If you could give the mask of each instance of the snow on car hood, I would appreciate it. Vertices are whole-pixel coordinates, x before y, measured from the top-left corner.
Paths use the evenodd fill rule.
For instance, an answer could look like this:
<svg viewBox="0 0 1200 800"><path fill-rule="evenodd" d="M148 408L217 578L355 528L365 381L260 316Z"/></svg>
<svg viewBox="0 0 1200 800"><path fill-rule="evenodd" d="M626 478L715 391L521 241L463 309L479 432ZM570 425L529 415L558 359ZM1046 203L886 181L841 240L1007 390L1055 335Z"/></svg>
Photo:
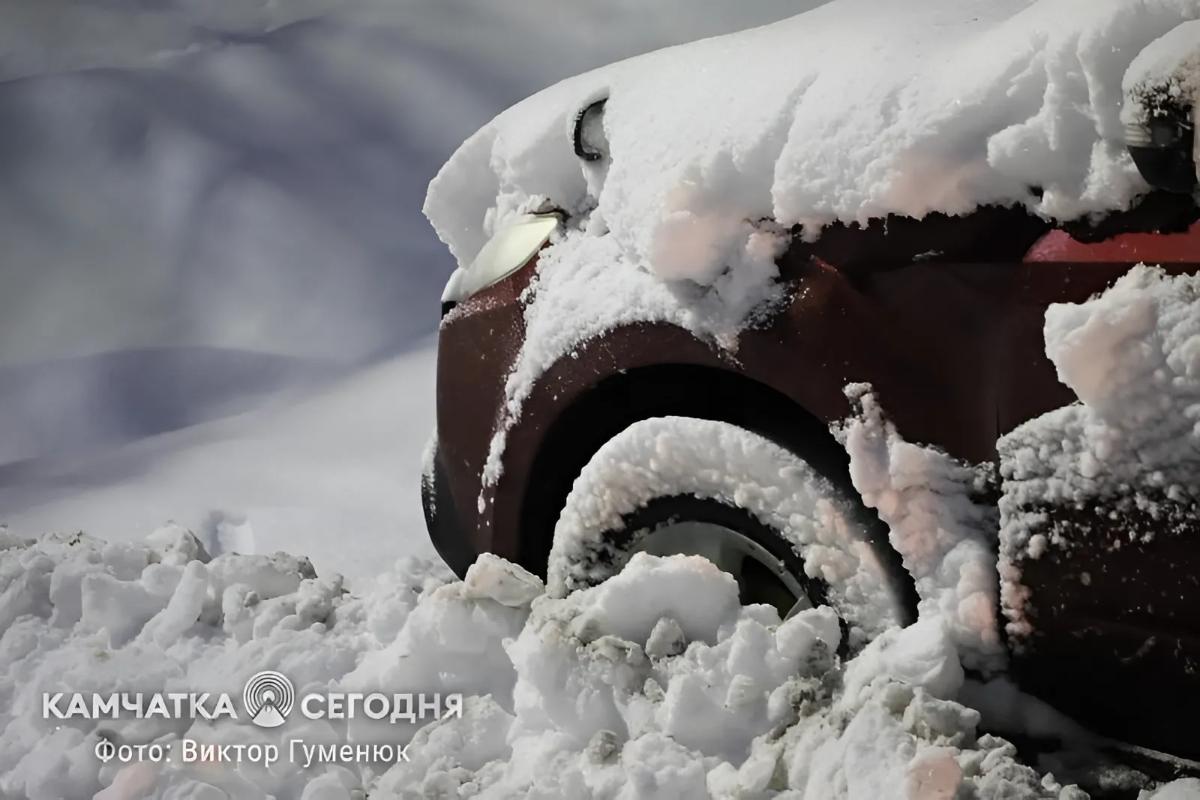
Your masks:
<svg viewBox="0 0 1200 800"><path fill-rule="evenodd" d="M1123 208L1147 188L1124 150L1120 116L1125 73L1142 49L1200 13L1198 0L933 0L905 5L874 0L837 0L784 22L636 57L559 83L506 111L464 143L430 185L424 211L462 265L469 262L499 221L545 202L589 215L588 230L614 237L627 258L663 278L711 283L739 254L759 219L802 225L810 236L832 221L859 222L891 213L920 217L931 211L963 214L982 204L1022 204L1039 214L1063 220ZM585 165L574 156L568 134L576 113L591 101L608 96L603 121L611 158Z"/></svg>

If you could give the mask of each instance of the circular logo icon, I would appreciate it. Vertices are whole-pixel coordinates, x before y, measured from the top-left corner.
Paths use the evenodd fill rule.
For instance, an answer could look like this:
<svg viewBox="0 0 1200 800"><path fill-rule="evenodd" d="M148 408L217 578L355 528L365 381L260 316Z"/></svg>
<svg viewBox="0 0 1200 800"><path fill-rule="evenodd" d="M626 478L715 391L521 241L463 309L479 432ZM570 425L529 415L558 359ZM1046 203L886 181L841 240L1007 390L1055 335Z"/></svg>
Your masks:
<svg viewBox="0 0 1200 800"><path fill-rule="evenodd" d="M272 728L282 725L291 711L294 703L294 688L290 680L280 672L265 670L257 673L248 680L243 689L243 705L252 722L259 727Z"/></svg>

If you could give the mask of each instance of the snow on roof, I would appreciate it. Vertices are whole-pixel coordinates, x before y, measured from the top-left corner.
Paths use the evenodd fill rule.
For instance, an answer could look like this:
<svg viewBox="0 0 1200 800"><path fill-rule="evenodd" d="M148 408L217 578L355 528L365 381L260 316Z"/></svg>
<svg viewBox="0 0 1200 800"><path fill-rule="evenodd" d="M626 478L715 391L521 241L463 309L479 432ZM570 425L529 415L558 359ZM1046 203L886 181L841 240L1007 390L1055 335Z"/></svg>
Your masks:
<svg viewBox="0 0 1200 800"><path fill-rule="evenodd" d="M564 81L507 110L464 143L430 185L424 211L462 265L470 262L499 220L544 202L588 215L588 231L612 234L626 258L665 279L688 278L708 285L738 256L757 219L804 225L810 235L832 221L858 222L892 213L920 217L931 211L965 213L982 204L1021 204L1046 217L1066 219L1123 208L1147 188L1124 151L1121 113L1125 72L1143 49L1189 20L1200 18L1200 0L931 0L904 4L873 0L836 0L806 13L769 26L651 53ZM568 135L576 112L595 99L608 96L603 123L611 158L588 164L575 158Z"/></svg>

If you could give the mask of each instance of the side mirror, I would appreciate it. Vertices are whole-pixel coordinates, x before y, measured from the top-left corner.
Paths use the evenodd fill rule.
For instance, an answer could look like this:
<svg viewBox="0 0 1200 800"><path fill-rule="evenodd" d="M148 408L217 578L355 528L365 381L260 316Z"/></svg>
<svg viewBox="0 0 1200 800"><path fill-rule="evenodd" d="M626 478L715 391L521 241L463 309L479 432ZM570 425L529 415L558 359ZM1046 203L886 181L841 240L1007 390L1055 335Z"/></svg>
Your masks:
<svg viewBox="0 0 1200 800"><path fill-rule="evenodd" d="M1133 59L1124 77L1125 102L1120 114L1125 128L1125 142L1132 159L1145 180L1155 188L1181 194L1194 194L1200 184L1200 142L1196 137L1197 122L1200 118L1200 33L1200 19L1183 23L1151 43Z"/></svg>
<svg viewBox="0 0 1200 800"><path fill-rule="evenodd" d="M603 128L603 113L607 98L603 98L592 102L580 110L575 117L572 134L574 152L582 160L591 162L598 161L607 156L607 142Z"/></svg>
<svg viewBox="0 0 1200 800"><path fill-rule="evenodd" d="M1176 193L1191 194L1200 181L1200 159L1197 155L1199 144L1195 135L1197 111L1194 107L1166 109L1149 117L1145 123L1126 126L1126 145L1135 164L1145 180L1156 188Z"/></svg>

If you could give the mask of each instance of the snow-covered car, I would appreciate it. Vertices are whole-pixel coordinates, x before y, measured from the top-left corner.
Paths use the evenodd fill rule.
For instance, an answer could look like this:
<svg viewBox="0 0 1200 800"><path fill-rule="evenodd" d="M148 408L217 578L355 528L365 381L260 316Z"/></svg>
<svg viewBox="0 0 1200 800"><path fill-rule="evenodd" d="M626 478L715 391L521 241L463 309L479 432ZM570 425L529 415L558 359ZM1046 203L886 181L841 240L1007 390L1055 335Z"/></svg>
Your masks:
<svg viewBox="0 0 1200 800"><path fill-rule="evenodd" d="M844 622L849 648L917 615L917 590L880 517L856 491L838 426L855 413L853 386L868 383L900 435L982 469L977 501L995 506L1000 485L997 441L1022 424L1077 401L1046 354L1044 324L1052 303L1083 303L1144 261L1175 275L1200 272L1200 230L1194 131L1200 87L1200 5L1151 1L1152 12L1105 0L1063 30L1061 2L977 4L929 3L894 36L894 13L845 31L846 1L731 39L716 39L627 62L560 84L511 110L464 144L431 186L426 211L461 263L444 291L438 366L438 425L422 489L430 536L440 554L459 575L482 552L496 553L546 577L559 595L610 577L636 552L702 554L738 580L744 603L771 603L784 615L812 605L831 604ZM1067 502L1021 500L1024 534L1087 543L1024 562L1005 599L1014 670L1022 686L1117 738L1195 757L1200 746L1187 732L1200 709L1200 626L1193 537L1200 534L1195 491L1172 495L1150 482ZM1165 531L1162 510L1128 500L1149 495L1170 504L1170 536L1129 538L1130 531Z"/></svg>

